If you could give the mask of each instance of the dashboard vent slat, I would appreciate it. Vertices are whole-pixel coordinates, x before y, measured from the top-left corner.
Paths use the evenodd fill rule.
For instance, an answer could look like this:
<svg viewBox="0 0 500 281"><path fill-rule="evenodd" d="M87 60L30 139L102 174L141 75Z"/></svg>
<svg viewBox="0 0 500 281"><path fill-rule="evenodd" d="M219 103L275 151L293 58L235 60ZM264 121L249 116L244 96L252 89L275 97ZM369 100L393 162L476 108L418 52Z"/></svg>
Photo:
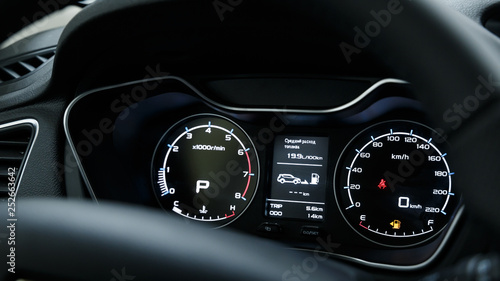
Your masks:
<svg viewBox="0 0 500 281"><path fill-rule="evenodd" d="M18 63L24 68L24 69L28 71L28 73L33 71L37 68L31 65L26 62L21 61L21 62Z"/></svg>
<svg viewBox="0 0 500 281"><path fill-rule="evenodd" d="M15 72L18 76L17 78L18 78L27 74L31 72L20 64L20 62L17 63L15 63L8 66L11 71Z"/></svg>
<svg viewBox="0 0 500 281"><path fill-rule="evenodd" d="M41 55L39 55L35 57L43 63L45 62L50 58L45 57Z"/></svg>
<svg viewBox="0 0 500 281"><path fill-rule="evenodd" d="M45 63L55 56L55 50L52 50L26 56L14 62L10 61L2 64L0 61L0 84L10 81L25 77L27 75L35 71Z"/></svg>
<svg viewBox="0 0 500 281"><path fill-rule="evenodd" d="M6 75L3 77L7 77L4 79L7 80L16 79L20 77L21 76L14 71L6 67L0 67L0 70ZM4 80L3 78L2 80Z"/></svg>
<svg viewBox="0 0 500 281"><path fill-rule="evenodd" d="M6 125L0 125L0 198L8 197L9 185L14 178L16 186L19 181L24 163L34 137L34 125L31 123L14 122Z"/></svg>

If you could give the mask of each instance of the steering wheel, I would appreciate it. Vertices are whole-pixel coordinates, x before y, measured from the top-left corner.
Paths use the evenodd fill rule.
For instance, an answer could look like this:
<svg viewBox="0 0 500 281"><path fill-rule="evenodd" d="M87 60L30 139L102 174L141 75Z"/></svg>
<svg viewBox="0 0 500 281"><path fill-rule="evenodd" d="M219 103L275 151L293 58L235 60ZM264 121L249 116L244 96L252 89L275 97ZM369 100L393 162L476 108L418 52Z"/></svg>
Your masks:
<svg viewBox="0 0 500 281"><path fill-rule="evenodd" d="M498 213L499 209L496 201L500 196L500 189L496 188L500 150L497 141L499 133L492 129L499 122L498 95L500 76L500 40L466 17L432 0L422 1L401 0L299 1L268 1L255 1L247 4L279 12L277 16L313 24L336 33L340 30L345 36L345 41L339 46L348 61L353 60L362 52L372 52L401 78L408 80L416 87L419 98L425 105L436 129L452 144L456 174L456 183L463 192L467 210L480 217ZM193 280L351 280L372 279L361 270L327 259L323 256L312 256L289 250L274 242L223 230L212 230L167 216L158 211L110 203L97 204L68 200L48 200L19 198L16 229L16 271L30 276L76 280L151 280L156 279ZM180 18L192 16L194 5L207 5L206 1L186 1L135 0L131 1L100 1L86 8L66 28L59 45L58 55L68 57L85 38L74 38L80 29L104 23L106 13L119 13L127 7L143 7L163 2L162 7L170 7ZM66 63L55 58L54 83L62 82ZM493 224L500 233L500 220L491 220ZM195 9L198 17L209 16ZM246 9L243 3L238 9ZM86 57L77 57L81 62Z"/></svg>

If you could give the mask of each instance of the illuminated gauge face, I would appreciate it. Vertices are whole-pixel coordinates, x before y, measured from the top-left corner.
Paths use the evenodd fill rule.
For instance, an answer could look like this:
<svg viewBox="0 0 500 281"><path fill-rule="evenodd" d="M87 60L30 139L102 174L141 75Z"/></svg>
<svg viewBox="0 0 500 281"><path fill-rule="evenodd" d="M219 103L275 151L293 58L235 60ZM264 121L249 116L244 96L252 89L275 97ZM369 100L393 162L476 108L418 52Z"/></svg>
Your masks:
<svg viewBox="0 0 500 281"><path fill-rule="evenodd" d="M417 244L429 239L441 231L453 217L460 197L452 188L453 173L447 161L446 144L437 144L438 135L429 128L417 123L405 121L392 121L378 124L368 128L356 136L345 149L337 167L335 179L335 194L338 205L345 219L352 228L364 237L376 243L392 246L407 246Z"/></svg>
<svg viewBox="0 0 500 281"><path fill-rule="evenodd" d="M187 218L199 221L210 222L216 227L226 225L243 213L252 200L257 188L259 176L259 165L255 149L248 135L236 124L228 119L214 115L197 115L182 120L169 129L158 144L153 162L153 182L154 192L161 206L165 209Z"/></svg>

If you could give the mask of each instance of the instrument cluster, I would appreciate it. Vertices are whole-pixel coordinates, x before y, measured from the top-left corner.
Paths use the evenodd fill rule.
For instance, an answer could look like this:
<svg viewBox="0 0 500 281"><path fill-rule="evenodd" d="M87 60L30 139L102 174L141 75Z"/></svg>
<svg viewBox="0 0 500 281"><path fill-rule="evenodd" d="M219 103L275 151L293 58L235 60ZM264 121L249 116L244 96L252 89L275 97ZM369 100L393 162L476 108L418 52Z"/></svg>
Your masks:
<svg viewBox="0 0 500 281"><path fill-rule="evenodd" d="M414 269L432 262L449 238L461 212L461 199L453 184L453 162L448 160L448 144L427 122L420 103L413 98L411 86L400 80L386 80L375 83L354 100L336 107L308 106L282 107L229 104L211 97L210 92L197 83L174 77L165 77L160 86L141 95L131 95L133 102L123 104L123 97L147 81L132 82L83 93L75 99L66 112L65 128L72 151L75 155L90 196L97 200L112 200L149 206L165 210L165 215L178 216L187 222L205 224L213 228L233 229L282 241L297 249L323 252L333 256L381 268Z"/></svg>

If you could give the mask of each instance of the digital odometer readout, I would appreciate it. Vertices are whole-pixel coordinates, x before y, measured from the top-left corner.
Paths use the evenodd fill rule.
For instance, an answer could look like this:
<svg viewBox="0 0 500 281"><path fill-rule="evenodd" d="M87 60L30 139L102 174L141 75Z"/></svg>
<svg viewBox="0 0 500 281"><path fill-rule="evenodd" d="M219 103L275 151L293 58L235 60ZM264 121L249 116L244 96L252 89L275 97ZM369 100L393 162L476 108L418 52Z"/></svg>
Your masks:
<svg viewBox="0 0 500 281"><path fill-rule="evenodd" d="M277 136L275 140L271 190L270 195L266 203L266 215L270 217L300 219L316 221L321 221L324 219L325 207L325 191L327 180L328 145L329 139L325 137L289 136Z"/></svg>

